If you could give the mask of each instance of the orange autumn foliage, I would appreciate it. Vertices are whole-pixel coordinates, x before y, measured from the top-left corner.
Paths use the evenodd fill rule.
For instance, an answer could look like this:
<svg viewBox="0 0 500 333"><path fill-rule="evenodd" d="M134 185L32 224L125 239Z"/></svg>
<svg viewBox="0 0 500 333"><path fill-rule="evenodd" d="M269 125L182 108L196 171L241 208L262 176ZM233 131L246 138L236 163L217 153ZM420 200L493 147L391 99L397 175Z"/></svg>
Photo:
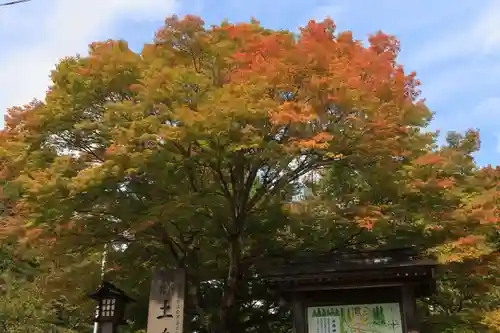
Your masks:
<svg viewBox="0 0 500 333"><path fill-rule="evenodd" d="M440 163L443 161L443 157L439 156L439 154L433 153L429 153L429 154L422 156L415 160L414 163L417 165L435 165Z"/></svg>
<svg viewBox="0 0 500 333"><path fill-rule="evenodd" d="M457 264L482 259L496 252L491 237L499 226L498 169L477 169L470 155L477 145L478 137L473 131L443 147L438 147L435 134L422 131L431 119L431 113L419 98L419 82L414 72L407 72L397 61L400 45L395 37L379 32L371 36L367 45L354 39L351 32L338 32L332 19L308 22L298 33L265 29L258 21L236 24L226 22L208 28L198 16L169 17L154 39L137 54L123 40L91 43L88 56L63 58L51 75L52 84L43 101L10 109L4 130L0 132L0 179L16 187L19 193L9 204L16 217L3 220L6 234L19 231L25 241L38 246L64 264L76 259L62 254L67 250L86 253L94 265L104 244L128 244L131 254L109 258L111 267L118 267L126 280L130 271L145 276L154 265L186 266L199 281L223 277L221 297L204 303L224 306L206 318L209 324L228 327L201 328L197 331L249 331L244 322L232 327L232 311L239 306L239 286L248 275L242 258L247 255L266 255L269 249L331 250L334 245L343 248L413 245L435 254L444 264ZM306 186L312 187L299 204L294 201ZM480 264L470 270L487 271Z"/></svg>

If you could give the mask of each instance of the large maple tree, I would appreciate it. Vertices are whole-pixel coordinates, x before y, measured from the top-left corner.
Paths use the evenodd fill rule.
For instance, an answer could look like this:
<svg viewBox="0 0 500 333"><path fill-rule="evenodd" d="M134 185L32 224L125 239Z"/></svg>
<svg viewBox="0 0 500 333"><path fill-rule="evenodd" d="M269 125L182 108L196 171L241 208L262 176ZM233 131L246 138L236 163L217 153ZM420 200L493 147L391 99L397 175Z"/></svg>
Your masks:
<svg viewBox="0 0 500 333"><path fill-rule="evenodd" d="M254 278L247 259L278 254L283 251L335 250L415 243L419 249L439 255L443 262L478 261L470 267L478 267L495 252L493 235L498 222L498 169L478 170L471 156L479 141L475 132L451 135L445 147L436 146L437 134L423 131L433 116L420 99L416 73L406 73L397 60L399 44L396 38L379 32L370 37L367 47L353 38L350 32L336 32L333 20L311 21L297 34L267 29L255 21L206 27L201 19L193 16L168 18L151 43L138 53L130 50L126 42L112 40L91 44L88 55L62 59L51 75L52 83L44 100L10 109L1 135L0 156L9 205L19 217L3 220L17 233L21 227L24 238L41 245L49 262L56 260L62 273L58 276L75 286L75 272L92 266L98 272L98 254L107 243L122 248L109 254L109 275L137 293L135 327L144 326L150 268L164 265L187 268L189 286L187 305L188 330L203 332L273 332L286 330L286 308L278 304ZM494 308L483 322L494 326Z"/></svg>

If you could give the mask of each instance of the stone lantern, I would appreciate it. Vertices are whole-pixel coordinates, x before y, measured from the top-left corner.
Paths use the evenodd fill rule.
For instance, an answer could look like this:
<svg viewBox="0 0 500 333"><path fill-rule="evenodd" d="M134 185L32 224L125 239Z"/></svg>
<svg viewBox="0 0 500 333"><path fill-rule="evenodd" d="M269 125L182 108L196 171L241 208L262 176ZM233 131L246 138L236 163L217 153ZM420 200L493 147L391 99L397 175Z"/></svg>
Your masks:
<svg viewBox="0 0 500 333"><path fill-rule="evenodd" d="M108 282L103 282L99 288L94 292L88 294L89 297L93 299L98 303L95 320L97 322L99 329L99 333L116 333L118 326L124 323L124 317L126 305L134 300L126 295L125 292L116 287L112 284Z"/></svg>

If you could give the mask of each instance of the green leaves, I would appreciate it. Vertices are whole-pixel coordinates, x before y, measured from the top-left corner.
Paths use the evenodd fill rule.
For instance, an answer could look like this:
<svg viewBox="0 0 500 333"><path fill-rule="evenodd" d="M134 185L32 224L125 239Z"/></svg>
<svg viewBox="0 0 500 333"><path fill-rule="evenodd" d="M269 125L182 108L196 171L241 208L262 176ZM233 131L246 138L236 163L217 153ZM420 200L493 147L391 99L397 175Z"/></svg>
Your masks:
<svg viewBox="0 0 500 333"><path fill-rule="evenodd" d="M333 21L310 22L296 39L291 32L267 30L255 21L245 24L224 23L207 29L198 17L188 16L183 19L171 17L139 54L132 51L124 40L92 43L88 56L64 58L52 73L52 84L44 100L10 110L0 141L0 177L5 183L0 198L5 207L5 230L40 247L41 274L65 285L49 291L66 295L65 308L77 303L89 317L92 310L73 290L84 274L86 289L99 280L99 254L104 244L111 244L106 275L139 297L131 314L132 329L144 328L151 268L165 266L186 268L189 279L187 314L191 332L285 332L289 325L287 308L280 306L257 279L249 258L304 251L326 251L414 245L424 253L437 253L453 275L453 281L441 284L443 296L426 305L428 322L442 332L450 329L450 322L441 319L451 315L457 328L481 330L492 325L498 299L493 282L480 286L470 273L485 266L498 273L494 259L498 242L498 168L477 168L471 155L478 147L478 133L450 134L446 146L437 146L437 134L422 131L433 115L418 98L418 80L395 63L399 45L394 37L379 33L371 37L369 46L362 45L346 32L335 35ZM490 293L484 299L488 306L459 299L459 293L471 286ZM50 317L53 310L29 298L37 318ZM36 280L31 287L37 293L45 282ZM74 327L68 320L63 327Z"/></svg>

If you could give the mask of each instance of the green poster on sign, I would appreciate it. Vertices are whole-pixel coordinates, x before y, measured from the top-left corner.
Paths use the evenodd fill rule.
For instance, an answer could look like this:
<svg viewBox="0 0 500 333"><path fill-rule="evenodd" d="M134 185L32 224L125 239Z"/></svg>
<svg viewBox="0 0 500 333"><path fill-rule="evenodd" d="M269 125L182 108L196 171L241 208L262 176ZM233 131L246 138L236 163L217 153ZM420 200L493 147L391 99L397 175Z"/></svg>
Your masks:
<svg viewBox="0 0 500 333"><path fill-rule="evenodd" d="M381 304L350 305L334 306L310 307L307 310L308 329L308 333L403 333L403 330L399 303L385 303Z"/></svg>

